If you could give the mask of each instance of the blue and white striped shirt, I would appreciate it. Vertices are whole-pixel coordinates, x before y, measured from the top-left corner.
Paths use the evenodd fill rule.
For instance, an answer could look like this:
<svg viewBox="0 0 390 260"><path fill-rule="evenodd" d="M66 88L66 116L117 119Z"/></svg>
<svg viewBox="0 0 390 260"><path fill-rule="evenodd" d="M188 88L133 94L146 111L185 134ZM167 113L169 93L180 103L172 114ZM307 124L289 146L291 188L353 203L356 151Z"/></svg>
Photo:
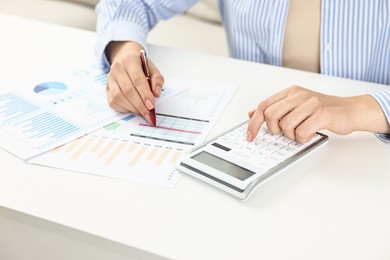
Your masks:
<svg viewBox="0 0 390 260"><path fill-rule="evenodd" d="M321 59L320 69L323 74L390 85L390 0L322 0L320 51ZM279 66L282 66L282 52L285 26L288 12L289 0L219 0L219 7L223 24L227 33L229 49L232 56L236 58ZM98 34L97 49L98 54L105 63L104 49L110 41L120 41L131 40L146 46L146 35L160 20L167 19L186 10L198 1L196 0L101 0L97 6L98 20L97 30ZM380 104L390 124L390 89L370 93Z"/></svg>

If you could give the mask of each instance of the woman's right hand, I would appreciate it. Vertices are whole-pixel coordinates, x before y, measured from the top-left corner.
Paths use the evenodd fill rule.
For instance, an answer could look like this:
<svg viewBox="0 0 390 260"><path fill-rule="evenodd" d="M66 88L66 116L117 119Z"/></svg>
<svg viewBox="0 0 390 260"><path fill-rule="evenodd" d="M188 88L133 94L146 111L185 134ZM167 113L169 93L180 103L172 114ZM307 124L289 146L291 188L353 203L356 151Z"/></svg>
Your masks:
<svg viewBox="0 0 390 260"><path fill-rule="evenodd" d="M140 56L140 52L143 48L138 43L132 42L112 42L107 46L106 53L111 65L110 72L108 73L106 91L108 103L111 107L119 112L126 113L130 112L140 114L150 123L152 123L149 111L155 107L155 98L160 96L164 82L164 78L154 64L148 59L148 63L151 79L152 86L150 87L143 71L142 68Z"/></svg>

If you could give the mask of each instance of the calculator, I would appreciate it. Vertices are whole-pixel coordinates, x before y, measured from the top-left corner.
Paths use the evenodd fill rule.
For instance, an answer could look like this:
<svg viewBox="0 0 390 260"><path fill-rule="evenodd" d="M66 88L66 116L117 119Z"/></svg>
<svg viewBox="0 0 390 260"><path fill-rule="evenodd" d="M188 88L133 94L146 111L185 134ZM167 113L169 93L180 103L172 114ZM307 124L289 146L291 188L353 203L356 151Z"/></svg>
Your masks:
<svg viewBox="0 0 390 260"><path fill-rule="evenodd" d="M185 173L228 193L239 199L244 200L248 199L256 187L268 180L296 161L327 142L328 136L324 134L317 132L311 140L304 144L289 139L283 135L272 134L268 132L265 124L261 127L257 136L251 143L246 140L246 134L249 120L222 134L202 145L194 148L186 154L176 168L181 172Z"/></svg>

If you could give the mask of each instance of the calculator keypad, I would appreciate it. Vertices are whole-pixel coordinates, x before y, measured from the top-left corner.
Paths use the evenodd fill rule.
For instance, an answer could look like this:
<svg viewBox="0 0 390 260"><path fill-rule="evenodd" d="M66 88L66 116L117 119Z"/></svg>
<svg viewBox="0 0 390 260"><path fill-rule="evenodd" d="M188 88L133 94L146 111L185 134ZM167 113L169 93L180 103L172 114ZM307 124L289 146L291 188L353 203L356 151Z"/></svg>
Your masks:
<svg viewBox="0 0 390 260"><path fill-rule="evenodd" d="M238 156L245 160L249 160L262 168L266 169L271 168L289 158L320 138L320 135L316 134L310 141L304 144L301 144L282 135L277 135L269 133L265 125L261 127L257 136L251 143L246 140L246 133L248 124L244 124L239 127L218 138L215 142L232 149L228 152Z"/></svg>

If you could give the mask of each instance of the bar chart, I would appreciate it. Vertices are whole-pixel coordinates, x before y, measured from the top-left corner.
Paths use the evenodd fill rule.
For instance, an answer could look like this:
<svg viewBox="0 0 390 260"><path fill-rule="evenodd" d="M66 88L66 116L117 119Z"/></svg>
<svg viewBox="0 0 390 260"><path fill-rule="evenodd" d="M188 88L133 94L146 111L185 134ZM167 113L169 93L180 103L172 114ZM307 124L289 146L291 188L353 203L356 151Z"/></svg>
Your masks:
<svg viewBox="0 0 390 260"><path fill-rule="evenodd" d="M77 133L81 129L78 125L53 113L43 109L31 102L13 93L8 93L0 96L0 112L1 126L14 136L17 136L20 142L26 143L38 149L43 149L47 146L51 145L57 141Z"/></svg>
<svg viewBox="0 0 390 260"><path fill-rule="evenodd" d="M108 177L126 180L134 180L164 187L173 188L180 178L180 174L174 168L179 162L184 152L204 141L221 112L235 92L236 87L226 86L214 86L192 89L188 89L168 98L156 106L157 126L154 127L145 121L141 116L130 114L120 120L109 124L98 130L35 158L29 161L32 163Z"/></svg>
<svg viewBox="0 0 390 260"><path fill-rule="evenodd" d="M13 122L20 117L27 117L30 113L35 112L41 107L15 94L10 92L2 95L0 95L0 121L2 126L9 124Z"/></svg>
<svg viewBox="0 0 390 260"><path fill-rule="evenodd" d="M174 187L179 179L179 175L173 170L184 152L185 147L181 148L176 146L163 145L159 143L142 142L142 140L122 140L101 135L90 134L82 137L68 144L64 145L52 150L52 151L34 159L30 162L38 164L49 161L55 162L54 167L63 168L79 171L102 176L127 180L136 180L169 188Z"/></svg>
<svg viewBox="0 0 390 260"><path fill-rule="evenodd" d="M83 67L49 77L55 80L40 80L38 76L32 82L26 82L25 91L13 91L0 94L0 146L22 159L27 160L65 143L114 121L118 120L123 116L109 107L105 97L105 90L106 70L94 65Z"/></svg>

